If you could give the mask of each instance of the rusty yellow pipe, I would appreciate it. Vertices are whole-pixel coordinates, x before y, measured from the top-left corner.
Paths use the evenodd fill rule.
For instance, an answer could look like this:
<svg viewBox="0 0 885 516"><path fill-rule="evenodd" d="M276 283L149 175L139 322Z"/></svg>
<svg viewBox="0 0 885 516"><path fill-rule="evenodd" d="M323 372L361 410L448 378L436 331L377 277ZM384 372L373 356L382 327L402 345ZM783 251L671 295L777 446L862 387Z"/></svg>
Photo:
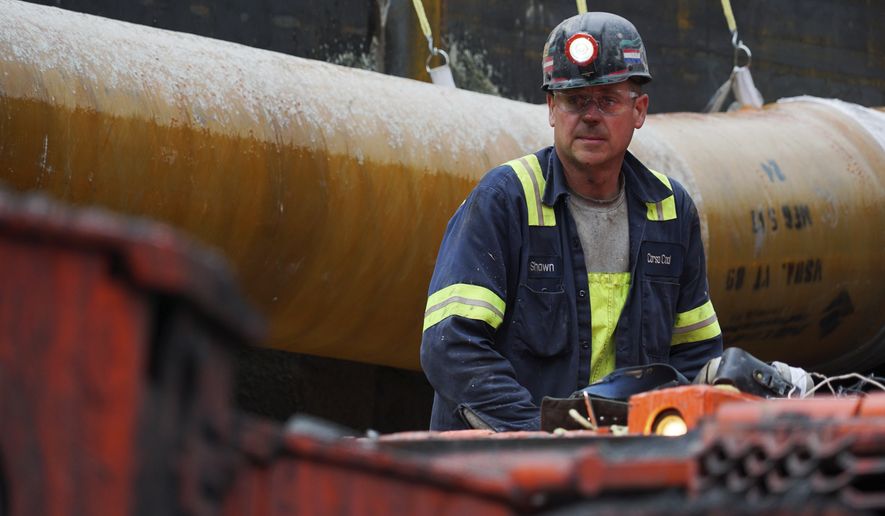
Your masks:
<svg viewBox="0 0 885 516"><path fill-rule="evenodd" d="M867 369L885 360L885 312L881 309L885 298L885 231L882 226L885 216L885 116L877 111L834 100L802 98L784 100L763 110L714 115L675 114L654 116L631 149L651 166L668 171L690 189L702 214L711 292L728 345L741 346L768 360L779 360L829 371Z"/></svg>
<svg viewBox="0 0 885 516"><path fill-rule="evenodd" d="M519 103L273 53L188 35L159 30L8 0L0 0L0 158L2 179L19 190L41 189L78 204L97 204L166 221L223 250L233 262L247 294L271 320L269 346L306 353L416 369L417 351L427 284L444 224L481 171L548 138L544 111Z"/></svg>
<svg viewBox="0 0 885 516"><path fill-rule="evenodd" d="M0 2L0 178L19 190L41 189L78 204L94 204L164 220L223 250L233 262L247 294L271 320L270 346L291 351L415 369L427 283L446 221L485 169L552 142L546 108L292 57L198 37L137 26L9 0ZM883 174L882 113L808 100L773 105L762 111L717 115L656 115L638 133L631 148L649 164L678 178L691 190L702 213L713 298L729 340L765 358L824 368L850 368L884 360L882 326ZM878 130L860 124L859 115L879 124ZM766 273L759 287L755 288L757 270Z"/></svg>

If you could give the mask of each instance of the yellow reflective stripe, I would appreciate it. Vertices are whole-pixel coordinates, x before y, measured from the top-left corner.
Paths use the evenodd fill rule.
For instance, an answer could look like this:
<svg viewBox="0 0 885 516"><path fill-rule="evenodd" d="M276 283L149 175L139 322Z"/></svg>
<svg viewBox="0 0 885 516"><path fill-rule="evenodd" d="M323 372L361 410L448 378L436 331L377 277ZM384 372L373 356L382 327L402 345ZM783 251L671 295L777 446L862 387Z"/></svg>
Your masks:
<svg viewBox="0 0 885 516"><path fill-rule="evenodd" d="M675 345L692 342L696 342L715 337L721 334L721 331L716 314L711 301L709 299L706 303L694 309L681 313L677 313L671 344Z"/></svg>
<svg viewBox="0 0 885 516"><path fill-rule="evenodd" d="M707 302L698 307L688 311L687 312L677 313L674 327L678 329L691 327L708 319L711 317L715 317L715 311L711 300L708 300Z"/></svg>
<svg viewBox="0 0 885 516"><path fill-rule="evenodd" d="M616 362L616 357L614 341L614 334L628 295L631 276L629 272L619 273L606 273L592 272L587 275L590 294L591 320L591 338L592 346L591 353L590 384L601 379L614 370Z"/></svg>
<svg viewBox="0 0 885 516"><path fill-rule="evenodd" d="M648 170L655 176L671 191L674 191L668 177L666 175L654 170L650 169Z"/></svg>
<svg viewBox="0 0 885 516"><path fill-rule="evenodd" d="M647 210L647 219L654 221L662 221L673 220L677 218L675 202L675 198L672 195L660 201L652 203L646 202ZM669 178L665 175L655 170L649 169L649 171L671 191L673 191Z"/></svg>
<svg viewBox="0 0 885 516"><path fill-rule="evenodd" d="M672 195L656 203L645 203L647 207L647 219L653 221L662 221L673 220L677 218L675 202L675 198Z"/></svg>
<svg viewBox="0 0 885 516"><path fill-rule="evenodd" d="M502 324L506 303L497 295L487 288L475 285L463 284L455 284L440 290L429 296L426 307L423 330L424 331L441 321L451 316L455 315L471 319L484 321L495 329Z"/></svg>
<svg viewBox="0 0 885 516"><path fill-rule="evenodd" d="M554 209L543 204L542 199L546 184L538 159L533 153L521 158L505 163L514 170L523 188L528 216L528 225L533 226L556 226Z"/></svg>

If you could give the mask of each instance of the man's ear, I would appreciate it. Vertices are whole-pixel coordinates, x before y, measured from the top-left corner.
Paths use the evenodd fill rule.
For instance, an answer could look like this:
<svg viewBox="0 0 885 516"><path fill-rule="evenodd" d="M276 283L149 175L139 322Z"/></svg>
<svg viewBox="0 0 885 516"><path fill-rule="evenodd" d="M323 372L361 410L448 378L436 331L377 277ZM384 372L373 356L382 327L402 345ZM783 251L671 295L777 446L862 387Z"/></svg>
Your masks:
<svg viewBox="0 0 885 516"><path fill-rule="evenodd" d="M555 127L555 121L553 111L554 107L553 100L553 96L549 91L546 96L547 103L548 107L548 120L551 127Z"/></svg>
<svg viewBox="0 0 885 516"><path fill-rule="evenodd" d="M638 129L642 127L646 118L649 102L649 96L646 94L641 94L636 100L634 104L634 117L635 119L634 128Z"/></svg>

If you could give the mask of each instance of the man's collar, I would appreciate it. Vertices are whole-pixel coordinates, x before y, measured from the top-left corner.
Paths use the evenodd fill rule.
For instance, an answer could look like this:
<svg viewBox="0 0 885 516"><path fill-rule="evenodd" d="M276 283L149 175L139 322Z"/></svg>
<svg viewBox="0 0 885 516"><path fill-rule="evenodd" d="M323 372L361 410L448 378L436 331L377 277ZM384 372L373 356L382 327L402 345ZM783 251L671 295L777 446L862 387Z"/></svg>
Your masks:
<svg viewBox="0 0 885 516"><path fill-rule="evenodd" d="M563 195L568 195L567 183L566 183L562 164L556 152L555 147L549 147L549 152L547 170L546 186L542 197L542 201L545 205L554 206Z"/></svg>
<svg viewBox="0 0 885 516"><path fill-rule="evenodd" d="M625 177L626 188L629 194L636 196L644 202L651 203L656 203L670 196L673 192L648 170L637 158L627 151L621 166L621 170ZM563 166L556 152L554 147L550 147L547 170L546 185L542 200L545 205L554 206L563 195L568 195L568 189L564 174Z"/></svg>

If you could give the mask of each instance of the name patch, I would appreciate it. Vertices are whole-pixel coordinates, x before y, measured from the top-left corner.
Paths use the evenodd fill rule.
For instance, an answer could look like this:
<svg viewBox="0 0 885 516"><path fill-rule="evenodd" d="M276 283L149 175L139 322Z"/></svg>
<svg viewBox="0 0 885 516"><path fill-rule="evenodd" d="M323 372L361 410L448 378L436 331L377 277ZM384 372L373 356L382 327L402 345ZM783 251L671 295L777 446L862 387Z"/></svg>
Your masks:
<svg viewBox="0 0 885 516"><path fill-rule="evenodd" d="M682 246L677 244L662 242L644 242L640 250L639 263L640 269L643 270L645 275L658 276L677 277L681 275L683 268L683 260L684 252Z"/></svg>
<svg viewBox="0 0 885 516"><path fill-rule="evenodd" d="M562 258L557 256L530 256L527 264L528 278L558 278L562 276Z"/></svg>

